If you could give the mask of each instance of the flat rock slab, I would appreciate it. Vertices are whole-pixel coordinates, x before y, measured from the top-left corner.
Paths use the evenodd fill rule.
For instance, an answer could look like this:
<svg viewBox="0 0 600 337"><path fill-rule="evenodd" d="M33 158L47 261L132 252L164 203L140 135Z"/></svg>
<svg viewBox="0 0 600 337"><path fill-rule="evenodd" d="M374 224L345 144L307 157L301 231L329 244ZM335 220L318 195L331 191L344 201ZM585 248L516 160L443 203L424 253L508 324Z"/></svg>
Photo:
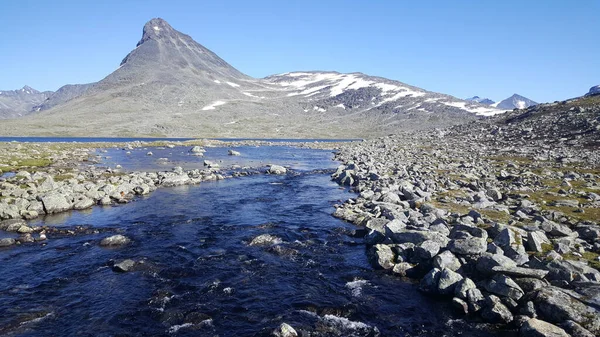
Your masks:
<svg viewBox="0 0 600 337"><path fill-rule="evenodd" d="M494 266L491 271L503 274L513 277L528 277L532 278L543 279L550 271L545 270L526 268L514 266L508 266L510 267L502 266Z"/></svg>

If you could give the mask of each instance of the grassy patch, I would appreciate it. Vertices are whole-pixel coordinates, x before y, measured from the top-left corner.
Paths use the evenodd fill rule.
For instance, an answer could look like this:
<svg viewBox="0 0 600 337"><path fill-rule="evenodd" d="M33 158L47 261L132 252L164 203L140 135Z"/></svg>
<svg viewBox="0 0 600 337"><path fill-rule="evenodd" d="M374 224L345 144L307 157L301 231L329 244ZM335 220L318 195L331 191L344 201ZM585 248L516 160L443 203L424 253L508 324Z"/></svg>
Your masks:
<svg viewBox="0 0 600 337"><path fill-rule="evenodd" d="M589 266L598 270L600 270L600 263L597 259L600 255L592 252L587 251L582 254L582 257L579 257L570 253L564 254L563 257L564 258L568 260L579 261L586 261Z"/></svg>

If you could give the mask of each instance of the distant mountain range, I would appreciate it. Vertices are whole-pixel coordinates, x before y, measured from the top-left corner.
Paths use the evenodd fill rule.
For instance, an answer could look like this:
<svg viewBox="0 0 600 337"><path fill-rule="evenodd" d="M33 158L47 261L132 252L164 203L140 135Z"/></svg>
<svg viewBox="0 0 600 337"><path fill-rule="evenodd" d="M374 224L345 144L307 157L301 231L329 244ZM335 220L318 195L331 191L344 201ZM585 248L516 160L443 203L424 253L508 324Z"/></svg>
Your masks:
<svg viewBox="0 0 600 337"><path fill-rule="evenodd" d="M35 111L34 107L48 98L53 93L50 91L44 92L40 92L28 86L24 86L23 88L16 90L0 90L0 118L15 118L27 115Z"/></svg>
<svg viewBox="0 0 600 337"><path fill-rule="evenodd" d="M483 116L495 115L523 104L527 106L536 103L517 95L510 98L510 107L500 101L497 108L484 99L461 100L452 96L432 92L397 81L357 73L345 74L328 71L291 72L258 79L245 75L187 35L176 31L163 19L151 19L143 28L142 37L135 47L122 61L119 68L99 82L64 86L55 92L40 93L28 87L0 94L0 116L11 119L0 122L0 135L140 136L231 137L369 137L391 133L401 130L448 126L467 122ZM30 92L29 96L17 96L19 91Z"/></svg>
<svg viewBox="0 0 600 337"><path fill-rule="evenodd" d="M477 96L465 99L468 101L476 102L494 107L500 109L504 110L523 109L538 104L538 103L517 94L513 94L512 96L499 102L495 102L487 98L481 98Z"/></svg>

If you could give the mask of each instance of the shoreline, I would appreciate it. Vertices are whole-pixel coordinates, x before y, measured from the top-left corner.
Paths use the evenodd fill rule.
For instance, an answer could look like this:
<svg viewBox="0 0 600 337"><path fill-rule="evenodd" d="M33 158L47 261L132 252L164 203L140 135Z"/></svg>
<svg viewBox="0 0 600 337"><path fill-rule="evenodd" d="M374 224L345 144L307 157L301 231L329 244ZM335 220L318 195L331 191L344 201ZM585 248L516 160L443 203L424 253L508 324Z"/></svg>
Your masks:
<svg viewBox="0 0 600 337"><path fill-rule="evenodd" d="M367 245L367 256L372 266L398 276L420 282L419 290L429 295L449 299L458 312L466 317L518 330L525 336L527 331L549 329L579 336L600 335L600 227L598 223L600 211L600 168L596 165L598 154L591 150L564 147L548 151L538 144L507 151L500 142L473 142L468 138L440 136L432 132L395 135L353 144L342 144L335 159L343 163L331 177L339 184L350 187L360 195L337 206L334 216L357 225Z"/></svg>

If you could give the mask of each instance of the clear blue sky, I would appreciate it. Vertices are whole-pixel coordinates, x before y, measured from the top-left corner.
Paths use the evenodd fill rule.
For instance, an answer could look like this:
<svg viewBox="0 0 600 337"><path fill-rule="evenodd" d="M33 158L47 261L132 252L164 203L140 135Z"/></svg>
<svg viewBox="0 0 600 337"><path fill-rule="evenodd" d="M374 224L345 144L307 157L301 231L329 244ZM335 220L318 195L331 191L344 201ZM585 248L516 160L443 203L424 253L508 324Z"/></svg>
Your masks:
<svg viewBox="0 0 600 337"><path fill-rule="evenodd" d="M499 100L518 93L540 102L559 100L582 95L592 86L600 83L600 0L550 0L362 1L309 0L247 1L139 1L135 0L67 1L0 0L0 89L17 89L26 84L39 90L55 90L64 84L96 82L115 70L140 38L144 23L155 16L165 19L176 29L191 36L244 73L256 77L291 71L310 70L334 70L342 72L361 72L397 80L429 90L450 94L461 98L477 95Z"/></svg>

